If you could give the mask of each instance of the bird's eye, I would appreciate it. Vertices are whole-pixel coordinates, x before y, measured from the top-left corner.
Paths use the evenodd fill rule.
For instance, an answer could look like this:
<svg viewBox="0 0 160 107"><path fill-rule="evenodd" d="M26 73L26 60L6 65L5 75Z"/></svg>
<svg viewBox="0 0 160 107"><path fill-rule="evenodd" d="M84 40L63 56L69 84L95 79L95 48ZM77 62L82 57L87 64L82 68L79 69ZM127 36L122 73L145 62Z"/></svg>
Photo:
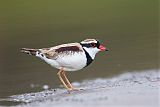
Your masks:
<svg viewBox="0 0 160 107"><path fill-rule="evenodd" d="M91 43L92 48L93 47L96 47L96 44L95 43Z"/></svg>

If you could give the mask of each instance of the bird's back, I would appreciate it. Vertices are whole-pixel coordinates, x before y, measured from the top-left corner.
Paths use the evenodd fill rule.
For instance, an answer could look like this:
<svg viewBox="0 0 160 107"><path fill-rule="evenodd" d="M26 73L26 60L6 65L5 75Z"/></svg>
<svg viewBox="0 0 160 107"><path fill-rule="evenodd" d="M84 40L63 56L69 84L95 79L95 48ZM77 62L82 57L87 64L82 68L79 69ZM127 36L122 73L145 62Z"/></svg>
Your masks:
<svg viewBox="0 0 160 107"><path fill-rule="evenodd" d="M63 69L66 71L74 71L82 69L84 66L85 68L86 62L86 57L84 51L82 47L79 43L67 43L69 44L64 44L48 48L35 49L23 48L22 47L22 52L39 57L40 58L52 66L58 69L64 68Z"/></svg>

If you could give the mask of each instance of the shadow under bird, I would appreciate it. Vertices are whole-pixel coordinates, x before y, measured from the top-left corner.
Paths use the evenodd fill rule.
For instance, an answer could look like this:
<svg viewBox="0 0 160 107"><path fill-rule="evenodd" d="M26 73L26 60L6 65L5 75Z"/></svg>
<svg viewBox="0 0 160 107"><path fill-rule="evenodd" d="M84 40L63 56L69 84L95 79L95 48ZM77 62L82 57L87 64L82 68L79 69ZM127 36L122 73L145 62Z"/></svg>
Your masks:
<svg viewBox="0 0 160 107"><path fill-rule="evenodd" d="M70 82L67 78L65 74L65 71L76 71L81 69L89 65L94 59L96 54L100 51L109 51L102 45L101 45L99 41L95 39L86 39L78 43L79 42L64 44L48 48L35 49L23 48L22 47L21 52L38 57L46 62L51 65L51 66L56 68L60 70L59 71L57 74L60 80L64 86L68 91L77 90L79 89L77 89L72 86Z"/></svg>

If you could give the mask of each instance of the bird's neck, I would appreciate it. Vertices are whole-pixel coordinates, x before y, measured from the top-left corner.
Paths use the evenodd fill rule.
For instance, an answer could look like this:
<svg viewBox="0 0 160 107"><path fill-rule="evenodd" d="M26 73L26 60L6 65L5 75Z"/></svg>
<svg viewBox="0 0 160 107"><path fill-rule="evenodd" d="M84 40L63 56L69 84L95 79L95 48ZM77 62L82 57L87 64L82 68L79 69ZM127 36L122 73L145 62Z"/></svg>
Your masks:
<svg viewBox="0 0 160 107"><path fill-rule="evenodd" d="M97 52L91 50L91 49L84 47L83 48L88 54L92 59L93 60L94 59Z"/></svg>
<svg viewBox="0 0 160 107"><path fill-rule="evenodd" d="M86 61L86 66L85 67L92 63L93 59L92 58L87 51L83 48L84 51L86 56L87 62Z"/></svg>

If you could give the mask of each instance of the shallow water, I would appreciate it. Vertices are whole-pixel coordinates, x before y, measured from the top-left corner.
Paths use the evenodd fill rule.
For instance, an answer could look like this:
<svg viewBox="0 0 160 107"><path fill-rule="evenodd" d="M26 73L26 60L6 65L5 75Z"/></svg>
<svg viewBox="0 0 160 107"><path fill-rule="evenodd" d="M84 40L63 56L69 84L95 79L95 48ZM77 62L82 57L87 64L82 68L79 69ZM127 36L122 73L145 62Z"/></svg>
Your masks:
<svg viewBox="0 0 160 107"><path fill-rule="evenodd" d="M145 0L137 1L119 0L117 1L114 0L110 1L105 1L97 2L91 1L63 2L47 1L49 2L25 1L26 2L18 1L2 1L0 4L0 13L1 11L0 20L0 98L5 98L12 95L22 94L26 93L42 91L46 89L62 88L57 76L57 70L51 67L37 58L20 53L20 48L24 47L35 48L48 47L64 43L79 41L88 38L95 38L100 40L110 51L106 53L99 53L96 57L95 61L88 67L77 72L68 72L67 74L72 82L80 82L87 79L103 78L107 78L115 76L125 72L131 72L135 70L139 72L152 69L158 69L158 38L159 34L158 29L158 1L154 0L147 1Z"/></svg>

